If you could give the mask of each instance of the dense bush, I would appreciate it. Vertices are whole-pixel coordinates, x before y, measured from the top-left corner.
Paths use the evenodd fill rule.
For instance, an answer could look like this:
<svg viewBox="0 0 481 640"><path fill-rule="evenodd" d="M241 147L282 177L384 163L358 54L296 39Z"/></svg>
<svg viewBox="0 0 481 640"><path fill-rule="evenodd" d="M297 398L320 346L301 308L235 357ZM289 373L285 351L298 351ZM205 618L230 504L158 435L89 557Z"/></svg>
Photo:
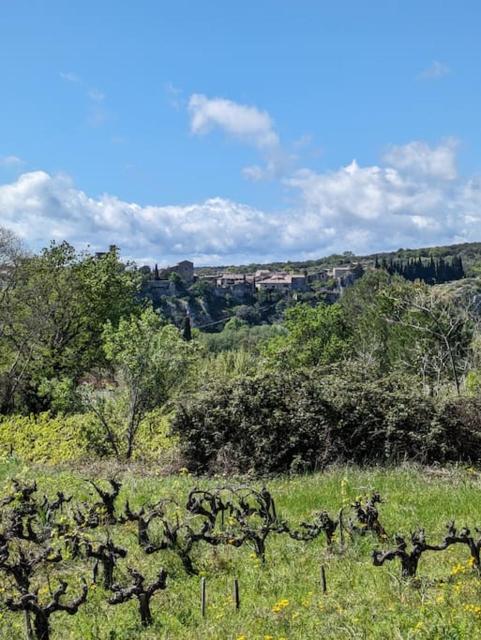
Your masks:
<svg viewBox="0 0 481 640"><path fill-rule="evenodd" d="M332 462L334 453L340 460L358 463L397 462L405 458L422 462L432 461L444 457L445 453L440 446L437 419L436 406L432 398L427 397L420 392L412 379L391 376L378 380L361 379L355 372L349 371L340 376L330 376L323 381L326 395L336 411L337 421L331 428L329 436L331 447L327 462Z"/></svg>
<svg viewBox="0 0 481 640"><path fill-rule="evenodd" d="M179 436L183 453L190 468L197 472L231 471L263 473L317 469L335 463L395 463L406 459L425 463L481 460L481 401L467 398L438 402L422 394L410 379L387 378L373 381L358 378L350 371L345 375L264 375L211 386L201 394L180 406L172 424L173 431Z"/></svg>
<svg viewBox="0 0 481 640"><path fill-rule="evenodd" d="M479 396L474 398L465 397L450 399L443 402L438 411L438 440L445 460L454 460L461 459L468 462L478 462L481 458L481 400Z"/></svg>
<svg viewBox="0 0 481 640"><path fill-rule="evenodd" d="M333 422L332 409L319 393L320 389L307 377L292 374L281 376L261 376L214 384L202 394L179 407L172 425L173 432L179 436L184 454L190 467L197 472L220 470L247 472L270 472L293 469L298 470L315 468L319 457L319 446L329 425Z"/></svg>

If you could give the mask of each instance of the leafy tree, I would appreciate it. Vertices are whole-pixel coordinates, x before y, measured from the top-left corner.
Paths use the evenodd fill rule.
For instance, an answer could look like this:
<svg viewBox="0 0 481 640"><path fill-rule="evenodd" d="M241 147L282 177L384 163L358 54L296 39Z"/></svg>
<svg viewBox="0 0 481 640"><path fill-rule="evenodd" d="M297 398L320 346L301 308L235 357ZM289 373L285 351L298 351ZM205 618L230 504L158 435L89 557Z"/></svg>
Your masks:
<svg viewBox="0 0 481 640"><path fill-rule="evenodd" d="M348 351L348 344L349 332L342 307L338 304L328 305L322 304L314 308L306 304L299 304L287 310L284 325L288 332L286 336L279 336L272 339L267 345L264 352L270 362L274 364L295 369L302 367L313 367L338 361L345 357Z"/></svg>
<svg viewBox="0 0 481 640"><path fill-rule="evenodd" d="M234 308L235 317L245 322L250 325L254 325L259 323L261 318L259 311L255 307L248 305L240 305Z"/></svg>
<svg viewBox="0 0 481 640"><path fill-rule="evenodd" d="M0 314L0 411L5 412L14 409L39 411L50 408L54 396L58 396L57 388L61 388L65 405L65 389L74 389L79 379L94 367L106 362L102 347L102 329L107 320L117 325L123 315L132 313L139 305L136 296L138 285L137 273L126 268L119 260L115 249L99 258L86 254L79 254L66 242L43 250L40 255L23 257L16 266L14 283L2 290L3 297Z"/></svg>
<svg viewBox="0 0 481 640"><path fill-rule="evenodd" d="M473 307L473 301L464 301L464 305L441 289L428 288L418 284L410 297L400 296L396 290L386 290L384 294L389 303L393 303L390 314L386 317L388 321L410 331L410 342L405 344L405 357L415 353L415 360L419 368L417 372L432 383L439 384L445 378L450 379L454 384L457 394L460 394L462 378L469 366L471 351L471 344L475 335L478 319Z"/></svg>
<svg viewBox="0 0 481 640"><path fill-rule="evenodd" d="M166 323L150 308L146 308L139 317L134 315L127 319L121 319L117 327L109 321L104 330L104 350L112 371L113 380L106 384L104 375L96 389L94 385L84 385L83 390L84 405L94 413L113 453L118 457L131 458L136 442L137 433L142 422L156 407L162 407L183 382L190 368L197 359L197 348L194 342L186 342L174 326Z"/></svg>

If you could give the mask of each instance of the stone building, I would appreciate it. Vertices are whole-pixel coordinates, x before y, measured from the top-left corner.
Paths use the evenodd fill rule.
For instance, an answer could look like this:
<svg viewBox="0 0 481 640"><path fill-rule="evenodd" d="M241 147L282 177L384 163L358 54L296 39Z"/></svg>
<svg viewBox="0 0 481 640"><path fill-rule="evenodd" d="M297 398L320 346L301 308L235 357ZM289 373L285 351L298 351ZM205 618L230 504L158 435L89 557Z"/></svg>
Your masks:
<svg viewBox="0 0 481 640"><path fill-rule="evenodd" d="M175 273L180 276L185 283L190 284L194 281L194 266L192 262L187 260L185 260L176 264L176 265L159 270L159 276L160 280L168 280L170 275L173 273Z"/></svg>

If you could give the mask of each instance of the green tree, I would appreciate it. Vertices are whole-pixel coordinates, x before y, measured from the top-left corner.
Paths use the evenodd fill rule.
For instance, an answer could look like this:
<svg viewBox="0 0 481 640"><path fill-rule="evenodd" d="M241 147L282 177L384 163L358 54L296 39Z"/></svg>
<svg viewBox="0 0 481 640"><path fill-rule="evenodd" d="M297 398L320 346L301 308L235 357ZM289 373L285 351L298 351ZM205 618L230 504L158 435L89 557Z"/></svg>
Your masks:
<svg viewBox="0 0 481 640"><path fill-rule="evenodd" d="M140 316L134 315L127 319L121 319L117 327L111 322L107 323L104 330L104 350L112 371L112 379L107 384L105 375L101 378L98 385L84 385L82 391L85 406L94 413L113 453L119 458L131 458L136 442L136 437L141 423L154 409L164 406L174 392L184 384L190 367L196 362L198 350L194 341L184 341L177 328L164 322L151 308L146 308Z"/></svg>
<svg viewBox="0 0 481 640"><path fill-rule="evenodd" d="M191 341L192 339L192 333L191 320L189 315L186 315L185 319L184 317L182 332L182 336L185 341Z"/></svg>
<svg viewBox="0 0 481 640"><path fill-rule="evenodd" d="M476 335L479 318L475 308L475 301L458 299L443 288L418 284L413 287L413 295L407 296L399 294L395 289L383 292L391 307L390 312L386 317L387 321L409 332L409 340L404 342L403 363L413 364L417 369L416 373L420 374L432 389L446 380L453 382L457 394L460 394L463 376L467 373L472 355L471 346Z"/></svg>
<svg viewBox="0 0 481 640"><path fill-rule="evenodd" d="M78 253L67 243L53 244L38 255L22 257L15 270L15 277L11 286L2 289L2 303L0 311L0 409L3 413L13 409L36 411L50 408L57 386L74 389L79 379L94 367L101 365L105 358L102 347L102 333L105 322L110 320L115 326L123 315L131 313L137 307L138 273L128 269L119 261L116 251L112 251L100 258ZM65 393L61 404L65 407Z"/></svg>
<svg viewBox="0 0 481 640"><path fill-rule="evenodd" d="M339 304L327 305L322 304L316 307L312 307L306 304L299 304L287 310L284 325L288 332L286 336L281 335L274 338L267 344L264 353L270 362L280 366L295 369L302 367L313 367L338 361L347 356L349 333L342 308Z"/></svg>

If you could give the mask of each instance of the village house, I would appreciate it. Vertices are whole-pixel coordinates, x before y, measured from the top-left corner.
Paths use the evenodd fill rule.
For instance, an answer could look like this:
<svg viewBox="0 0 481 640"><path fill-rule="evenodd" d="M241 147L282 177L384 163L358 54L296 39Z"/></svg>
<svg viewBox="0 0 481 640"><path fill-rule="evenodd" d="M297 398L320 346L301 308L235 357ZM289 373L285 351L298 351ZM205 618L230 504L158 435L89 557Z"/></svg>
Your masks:
<svg viewBox="0 0 481 640"><path fill-rule="evenodd" d="M190 261L184 260L171 267L164 268L158 271L158 276L160 280L168 280L171 274L176 273L185 283L190 284L194 282L194 264Z"/></svg>
<svg viewBox="0 0 481 640"><path fill-rule="evenodd" d="M222 287L228 287L249 282L252 283L253 281L253 276L245 274L239 273L224 273L217 277L217 286Z"/></svg>
<svg viewBox="0 0 481 640"><path fill-rule="evenodd" d="M307 287L307 279L306 275L302 274L273 273L268 277L255 282L256 289L260 291L304 291Z"/></svg>

